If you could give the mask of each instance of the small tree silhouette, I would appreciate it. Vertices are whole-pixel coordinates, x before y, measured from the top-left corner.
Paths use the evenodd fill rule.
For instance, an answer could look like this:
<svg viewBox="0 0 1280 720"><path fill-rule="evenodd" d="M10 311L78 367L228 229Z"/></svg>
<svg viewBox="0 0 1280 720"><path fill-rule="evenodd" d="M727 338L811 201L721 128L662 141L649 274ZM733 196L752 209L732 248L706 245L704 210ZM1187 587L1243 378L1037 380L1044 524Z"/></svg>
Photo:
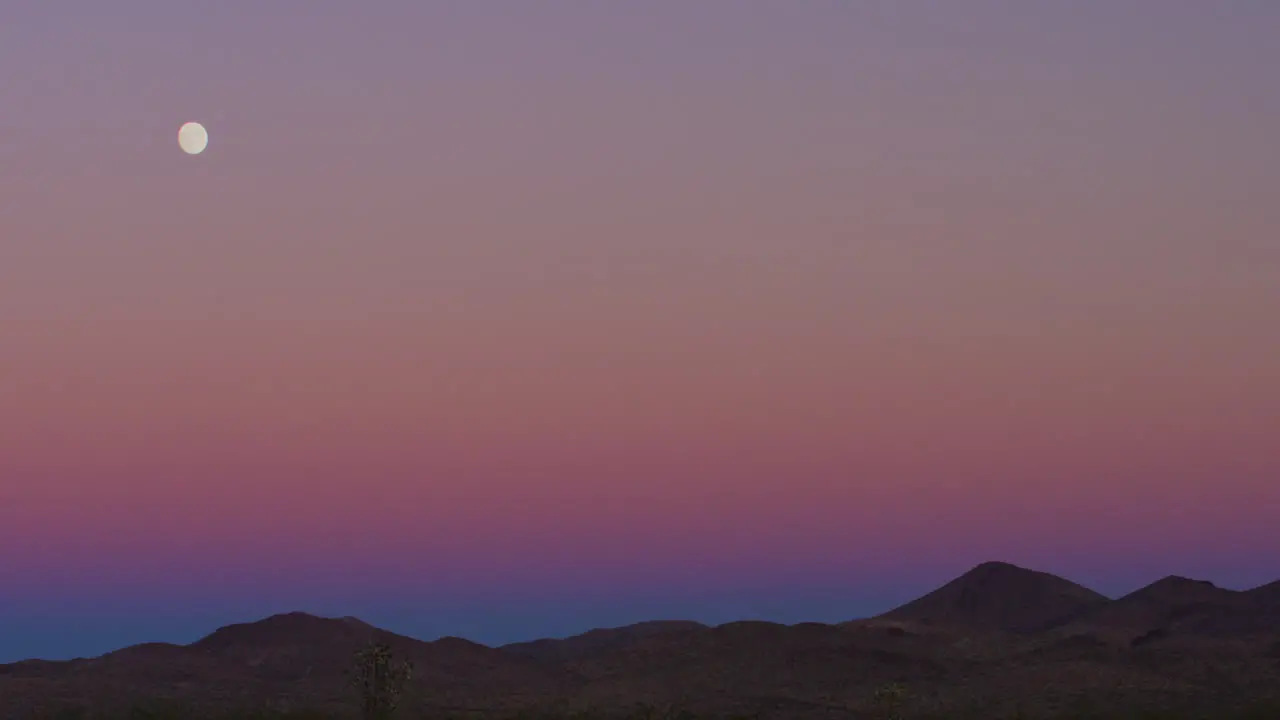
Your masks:
<svg viewBox="0 0 1280 720"><path fill-rule="evenodd" d="M393 665L391 650L386 644L371 642L369 646L356 653L352 676L352 683L360 695L362 718L366 720L388 720L399 706L406 686L412 674L412 663L407 660Z"/></svg>
<svg viewBox="0 0 1280 720"><path fill-rule="evenodd" d="M906 695L906 688L898 683L891 683L876 690L873 697L877 705L881 710L885 720L902 720L902 708Z"/></svg>

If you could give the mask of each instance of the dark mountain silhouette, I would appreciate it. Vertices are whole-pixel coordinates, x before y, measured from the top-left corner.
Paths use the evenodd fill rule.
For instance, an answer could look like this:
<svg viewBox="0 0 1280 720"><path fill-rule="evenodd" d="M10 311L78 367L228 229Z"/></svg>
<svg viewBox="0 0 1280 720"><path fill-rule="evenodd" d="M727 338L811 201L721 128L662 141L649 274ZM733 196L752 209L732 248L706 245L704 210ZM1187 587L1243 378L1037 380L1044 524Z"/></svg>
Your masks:
<svg viewBox="0 0 1280 720"><path fill-rule="evenodd" d="M1245 592L1254 602L1265 605L1280 605L1280 580L1261 586Z"/></svg>
<svg viewBox="0 0 1280 720"><path fill-rule="evenodd" d="M300 612L272 616L255 622L230 625L219 629L189 646L193 649L221 657L254 664L262 663L261 652L268 651L279 652L294 648L313 648L340 645L358 647L372 640L391 641L399 637L353 618L331 619Z"/></svg>
<svg viewBox="0 0 1280 720"><path fill-rule="evenodd" d="M1241 593L1218 587L1208 581L1199 581L1177 576L1169 576L1122 597L1095 612L1088 618L1092 624L1126 628L1140 628L1167 625L1180 619L1217 608L1235 606L1240 598Z"/></svg>
<svg viewBox="0 0 1280 720"><path fill-rule="evenodd" d="M979 565L935 591L882 615L877 619L927 625L1020 633L1042 631L1067 621L1090 609L1107 604L1109 599L1099 593L1056 576L1001 562L988 562Z"/></svg>
<svg viewBox="0 0 1280 720"><path fill-rule="evenodd" d="M838 707L863 703L877 687L903 676L937 678L946 673L944 663L928 654L914 654L882 637L877 644L837 626L815 623L788 625L757 621L743 621L690 631L651 634L629 645L586 656L567 664L581 682L580 694L590 705L620 706L640 700L660 704L690 699L694 711L748 710L767 702L784 702L806 718L830 705Z"/></svg>
<svg viewBox="0 0 1280 720"><path fill-rule="evenodd" d="M421 712L468 710L475 718L529 706L628 708L638 703L682 703L696 711L752 713L778 718L857 717L868 710L874 689L888 682L903 682L926 693L935 707L1022 704L1026 707L1055 707L1067 698L1102 692L1114 706L1172 704L1186 708L1268 697L1280 684L1280 582L1242 592L1171 576L1116 600L1052 575L993 561L978 566L931 593L880 616L841 624L738 622L712 627L689 621L658 621L494 648L455 637L426 642L385 631L353 618L330 619L297 612L224 627L187 646L156 643L133 646L95 658L61 662L32 660L0 666L0 719L68 707L127 708L142 698L164 698L212 709L307 706L330 712L350 711L355 697L346 684L353 654L372 640L384 643L416 666L407 703Z"/></svg>
<svg viewBox="0 0 1280 720"><path fill-rule="evenodd" d="M1068 632L1087 632L1115 643L1128 643L1136 647L1171 643L1204 642L1208 640L1233 641L1255 634L1266 634L1270 618L1263 603L1247 593L1217 587L1213 583L1176 576L1169 576L1104 605L1083 612L1063 629Z"/></svg>
<svg viewBox="0 0 1280 720"><path fill-rule="evenodd" d="M350 664L354 653L372 641L383 642L406 654L418 654L422 642L384 631L352 618L335 619L323 618L300 612L271 616L256 622L231 625L220 629L187 647L190 651L215 660L238 671L250 671L256 676L269 680L299 680L313 677L326 678L341 675Z"/></svg>
<svg viewBox="0 0 1280 720"><path fill-rule="evenodd" d="M495 692L501 695L535 695L547 689L560 690L564 675L555 668L462 638L447 637L427 642L385 631L353 618L329 619L298 612L273 616L257 622L225 627L189 646L190 650L216 658L224 666L279 686L310 686L312 695L336 701L348 694L345 682L354 654L371 642L386 644L401 658L412 661L420 681L420 689L436 697L461 702L473 696Z"/></svg>
<svg viewBox="0 0 1280 720"><path fill-rule="evenodd" d="M665 633L694 631L708 628L704 624L691 621L647 621L616 628L593 629L585 633L561 639L542 639L526 642L508 644L501 647L504 651L545 661L557 660L562 661L576 660L599 652L625 647L642 638Z"/></svg>

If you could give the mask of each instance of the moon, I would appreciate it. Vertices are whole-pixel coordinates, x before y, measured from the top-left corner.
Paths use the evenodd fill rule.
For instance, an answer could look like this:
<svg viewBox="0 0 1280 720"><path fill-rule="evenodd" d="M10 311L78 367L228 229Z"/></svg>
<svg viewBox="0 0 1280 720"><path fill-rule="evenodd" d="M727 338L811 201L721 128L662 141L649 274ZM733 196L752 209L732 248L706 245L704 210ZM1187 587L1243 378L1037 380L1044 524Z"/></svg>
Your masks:
<svg viewBox="0 0 1280 720"><path fill-rule="evenodd" d="M205 150L208 144L208 132L199 122L188 122L181 127L178 133L178 141L182 150L188 154L193 155L199 154Z"/></svg>

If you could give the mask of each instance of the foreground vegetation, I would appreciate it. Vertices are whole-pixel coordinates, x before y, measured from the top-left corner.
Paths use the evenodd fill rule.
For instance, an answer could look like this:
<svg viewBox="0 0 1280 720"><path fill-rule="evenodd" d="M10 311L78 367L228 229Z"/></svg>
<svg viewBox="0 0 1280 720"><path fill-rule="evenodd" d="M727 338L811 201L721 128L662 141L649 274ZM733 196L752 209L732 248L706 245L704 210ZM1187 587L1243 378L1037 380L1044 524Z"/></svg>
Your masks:
<svg viewBox="0 0 1280 720"><path fill-rule="evenodd" d="M360 716L356 713L339 713L309 710L269 710L261 709L238 711L202 712L197 708L186 708L160 703L149 703L127 711L98 712L81 709L70 709L40 714L31 720L352 720ZM563 712L530 710L504 714L467 713L452 711L421 714L404 712L396 716L405 720L543 720L767 720L768 714L732 715L695 714L687 711L666 711L649 707L640 707L630 711L593 711ZM1119 711L1086 710L1053 715L1058 720L1277 720L1280 716L1280 704L1268 704L1242 710L1212 711L1181 711L1175 710ZM823 714L824 718L842 717L851 720L984 720L1019 720L1036 716L1017 713L993 713L974 710L959 710L951 712L921 714L906 712L897 716L875 711L842 715Z"/></svg>
<svg viewBox="0 0 1280 720"><path fill-rule="evenodd" d="M1033 720L1041 718L1057 720L1280 720L1280 700L1238 707L1119 708L1094 698L1080 697L1064 706L1026 707L1019 704L975 704L970 707L939 708L914 697L907 687L894 683L879 688L867 698L866 707L783 708L748 714L714 714L695 712L687 707L640 705L627 709L593 710L558 708L528 708L516 711L474 710L433 707L425 703L405 703L414 668L409 661L396 661L387 645L371 644L356 654L348 676L353 703L348 707L326 709L270 706L226 710L188 706L171 700L155 700L127 708L110 709L69 706L44 710L32 716L32 720L753 720L822 718L828 720Z"/></svg>

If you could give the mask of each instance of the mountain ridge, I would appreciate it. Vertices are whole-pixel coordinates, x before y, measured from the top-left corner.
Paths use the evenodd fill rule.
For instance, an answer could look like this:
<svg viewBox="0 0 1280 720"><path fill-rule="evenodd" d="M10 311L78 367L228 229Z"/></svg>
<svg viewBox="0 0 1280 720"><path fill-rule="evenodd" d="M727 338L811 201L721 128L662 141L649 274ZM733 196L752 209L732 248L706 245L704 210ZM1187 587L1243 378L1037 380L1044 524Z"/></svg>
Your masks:
<svg viewBox="0 0 1280 720"><path fill-rule="evenodd" d="M709 710L741 709L784 701L798 709L818 705L854 708L880 684L903 681L929 684L942 698L979 692L994 697L1013 697L1027 688L1066 683L1072 693L1122 686L1142 697L1167 697L1172 686L1193 694L1218 692L1184 658L1201 652L1232 659L1242 695L1280 683L1280 581L1241 592L1178 576L1165 577L1114 600L1061 577L998 561L978 565L923 596L876 616L836 624L735 621L712 626L688 620L659 620L492 647L454 636L427 641L391 632L350 616L334 618L293 611L224 626L187 645L142 642L94 658L63 661L29 660L0 666L0 718L14 706L29 707L51 697L122 705L137 696L165 696L228 708L272 698L336 709L348 707L347 674L353 653L371 641L387 643L398 656L413 660L415 697L431 699L432 707L464 707L496 712L541 703L620 707L704 697ZM1089 670L1061 678L1064 661Z"/></svg>
<svg viewBox="0 0 1280 720"><path fill-rule="evenodd" d="M1195 603L1195 598L1240 598L1262 603L1280 603L1280 579L1245 590L1231 590L1207 581L1176 575L1168 575L1117 598L1110 598L1096 591L1056 575L1001 561L984 561L932 591L880 614L829 624L835 626L868 623L892 623L945 624L948 620L929 615L928 610L935 609L940 593L968 595L960 604L967 604L972 596L1006 589L1003 585L1017 583L1041 583L1089 605L1104 607L1160 599L1170 601L1174 595ZM651 634L712 629L737 623L762 621L738 620L712 625L693 620L675 619L640 621L621 626L596 628L568 636L535 638L530 640L490 645L455 636L444 636L429 641L377 627L354 616L327 616L296 610L273 614L256 620L224 625L190 643L145 642L122 647L97 657L104 657L134 648L164 646L185 648L210 647L234 634L254 631L268 633L305 633L324 628L333 631L340 627L347 636L428 643L456 640L471 646L528 654L532 646L566 643L578 644L584 640L616 636L640 638ZM29 662L60 663L90 660L96 657L54 660L31 657L8 663L0 663L0 667ZM999 623L976 621L964 616L960 623L980 629L1002 629ZM1017 628L1022 623L1014 623L1015 631L1045 630L1050 627ZM800 622L792 624L767 623L791 627L808 624L828 624ZM268 637L260 637L257 642L270 642Z"/></svg>
<svg viewBox="0 0 1280 720"><path fill-rule="evenodd" d="M1093 607L1110 602L1109 598L1093 590L1051 574L999 561L988 561L976 566L930 593L880 615L876 619L1017 633L1036 632L1050 628Z"/></svg>

